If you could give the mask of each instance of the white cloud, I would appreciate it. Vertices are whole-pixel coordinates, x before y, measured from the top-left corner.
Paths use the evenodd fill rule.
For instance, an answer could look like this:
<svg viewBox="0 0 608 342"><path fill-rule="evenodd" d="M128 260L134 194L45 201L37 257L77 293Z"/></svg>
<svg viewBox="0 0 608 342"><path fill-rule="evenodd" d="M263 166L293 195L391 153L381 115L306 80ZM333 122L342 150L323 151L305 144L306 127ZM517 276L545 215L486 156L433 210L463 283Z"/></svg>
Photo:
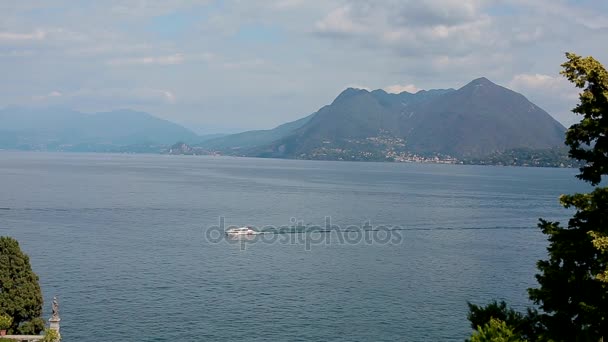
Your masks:
<svg viewBox="0 0 608 342"><path fill-rule="evenodd" d="M412 84L402 85L397 84L395 85L388 86L384 88L383 88L386 92L398 94L403 92L414 93L418 92L420 89L416 87L416 86Z"/></svg>
<svg viewBox="0 0 608 342"><path fill-rule="evenodd" d="M559 79L556 77L551 76L542 74L519 74L514 76L511 85L514 87L521 87L528 88L530 87L535 88L551 86L557 84Z"/></svg>
<svg viewBox="0 0 608 342"><path fill-rule="evenodd" d="M253 60L248 60L232 62L226 62L221 64L221 67L228 70L233 70L254 69L259 68L267 65L267 62L261 59L255 59Z"/></svg>
<svg viewBox="0 0 608 342"><path fill-rule="evenodd" d="M132 106L146 104L175 104L177 99L176 95L173 91L165 89L145 88L85 88L72 91L64 91L54 90L44 95L37 95L31 98L39 105L76 105L84 103L93 104L97 106L104 104L111 104L116 107Z"/></svg>
<svg viewBox="0 0 608 342"><path fill-rule="evenodd" d="M577 6L574 4L569 4L563 1L557 0L537 0L533 1L525 0L503 0L503 1L519 7L553 17L558 23L573 22L591 29L597 29L608 28L608 17L606 13L593 7L600 7L600 3L589 2L590 7Z"/></svg>
<svg viewBox="0 0 608 342"><path fill-rule="evenodd" d="M380 0L376 1L348 0L346 4L336 8L315 24L314 33L333 39L348 39L357 41L364 47L375 49L389 48L401 55L412 56L432 55L437 53L463 55L474 49L492 47L503 42L494 38L492 28L493 22L491 17L481 12L480 2L476 0L446 0L427 2L408 0Z"/></svg>
<svg viewBox="0 0 608 342"><path fill-rule="evenodd" d="M0 41L29 41L42 40L47 37L47 32L39 29L29 33L7 32L0 32Z"/></svg>
<svg viewBox="0 0 608 342"><path fill-rule="evenodd" d="M49 94L41 95L36 95L32 97L33 100L39 102L43 102L53 98L55 98L63 96L63 94L59 91L55 90L48 93Z"/></svg>
<svg viewBox="0 0 608 342"><path fill-rule="evenodd" d="M178 53L170 55L162 56L149 56L129 58L119 58L113 59L108 61L107 64L113 66L143 65L169 65L182 64L185 60L184 54Z"/></svg>
<svg viewBox="0 0 608 342"><path fill-rule="evenodd" d="M72 105L86 111L88 107L135 107L147 109L162 107L167 116L189 121L211 122L230 127L235 121L257 128L266 128L315 110L327 103L347 84L383 86L390 91L458 87L480 75L521 92L564 122L576 99L576 90L557 75L565 47L576 53L593 56L608 64L608 53L603 46L608 25L608 5L601 1L528 0L269 0L261 1L227 0L220 6L211 5L211 0L111 0L84 5L70 0L38 1L0 1L0 59L3 64L0 105L39 103ZM242 98L242 109L229 101L237 90ZM37 94L45 100L34 100L31 94ZM293 94L272 100L278 94ZM62 96L50 96L55 90Z"/></svg>
<svg viewBox="0 0 608 342"><path fill-rule="evenodd" d="M350 84L345 87L342 87L341 91L342 90L346 89L344 88L349 88L365 90L370 91L372 90L372 88L358 84Z"/></svg>
<svg viewBox="0 0 608 342"><path fill-rule="evenodd" d="M176 11L209 4L210 0L173 0L169 1L165 0L113 0L102 3L105 8L107 6L113 13L121 15L131 16L152 17L172 13Z"/></svg>
<svg viewBox="0 0 608 342"><path fill-rule="evenodd" d="M568 81L564 77L541 74L535 73L537 74L519 74L515 75L509 84L511 88L518 91L527 92L540 91L550 93L562 97L566 97L569 99L578 99L578 90Z"/></svg>
<svg viewBox="0 0 608 342"><path fill-rule="evenodd" d="M34 51L30 50L8 50L10 51L6 51L0 52L0 57L29 57L34 55Z"/></svg>
<svg viewBox="0 0 608 342"><path fill-rule="evenodd" d="M343 6L337 8L332 11L324 18L315 24L316 31L320 33L333 34L345 34L347 35L365 32L366 30L364 25L357 23L351 12L351 6Z"/></svg>
<svg viewBox="0 0 608 342"><path fill-rule="evenodd" d="M301 6L305 4L306 4L306 0L279 0L274 3L273 2L273 7L279 9L290 9Z"/></svg>
<svg viewBox="0 0 608 342"><path fill-rule="evenodd" d="M204 52L197 52L188 54L180 53L176 53L167 55L157 56L125 57L111 59L105 62L107 65L114 66L126 66L149 65L176 65L188 62L207 62L205 63L217 62L222 58L214 53ZM142 49L147 49L149 46L142 46ZM99 50L100 53L106 50ZM126 47L124 51L129 51ZM87 51L93 53L96 51ZM251 61L248 63L252 63L255 61ZM260 65L259 60L256 60ZM109 52L111 52L111 46Z"/></svg>
<svg viewBox="0 0 608 342"><path fill-rule="evenodd" d="M578 101L578 96L579 90L572 84L563 77L557 75L555 76L537 73L531 74L522 73L515 75L509 83L508 86L514 90L522 93L533 102L537 104L542 108L546 110L567 127L580 119L570 111Z"/></svg>
<svg viewBox="0 0 608 342"><path fill-rule="evenodd" d="M161 91L165 98L168 103L174 103L176 102L176 98L174 94L171 91L163 90Z"/></svg>

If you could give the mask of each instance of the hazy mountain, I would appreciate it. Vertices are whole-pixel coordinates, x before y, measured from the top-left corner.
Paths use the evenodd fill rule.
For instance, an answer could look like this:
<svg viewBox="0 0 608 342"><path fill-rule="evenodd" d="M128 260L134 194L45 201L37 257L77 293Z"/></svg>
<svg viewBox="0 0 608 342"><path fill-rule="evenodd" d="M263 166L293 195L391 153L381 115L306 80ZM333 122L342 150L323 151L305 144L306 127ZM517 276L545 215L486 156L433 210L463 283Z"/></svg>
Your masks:
<svg viewBox="0 0 608 342"><path fill-rule="evenodd" d="M540 149L563 146L565 128L542 109L530 102L522 95L495 84L485 78L479 78L457 90L434 90L414 93L389 94L381 90L370 91L350 88L344 91L329 105L322 108L305 123L290 134L267 145L249 148L246 153L253 155L292 158L333 159L382 159L387 156L408 153L427 155L439 154L457 157L488 155L495 152L518 148Z"/></svg>
<svg viewBox="0 0 608 342"><path fill-rule="evenodd" d="M268 130L257 130L228 135L213 139L209 139L197 145L200 147L212 150L225 151L236 151L250 148L254 146L259 146L269 144L286 136L294 132L293 131L307 123L314 114L310 115L295 121L289 122Z"/></svg>
<svg viewBox="0 0 608 342"><path fill-rule="evenodd" d="M440 151L447 154L481 156L500 151L517 148L543 149L564 146L565 127L546 112L520 94L493 83L485 78L479 78L456 91L437 98L431 103L425 103L411 109L412 116L403 122L403 127L408 127L407 137L411 150L422 152Z"/></svg>
<svg viewBox="0 0 608 342"><path fill-rule="evenodd" d="M0 110L0 148L47 149L56 149L62 146L72 146L76 145L92 147L96 145L121 146L143 144L170 144L180 141L196 142L199 138L195 133L177 124L158 118L146 113L129 110L121 110L91 114L86 114L71 110L55 108L37 109L11 107Z"/></svg>
<svg viewBox="0 0 608 342"><path fill-rule="evenodd" d="M0 148L90 151L160 152L179 141L182 149L174 149L180 153L205 154L218 152L235 155L288 158L350 160L415 160L440 157L446 160L475 160L480 157L491 156L495 159L516 158L519 154L506 151L525 151L532 159L546 155L541 150L563 147L565 128L542 109L530 102L522 95L495 84L485 78L479 78L458 89L440 89L411 93L389 94L382 90L371 91L349 88L338 95L332 103L305 117L268 130L258 130L223 136L199 136L184 127L142 112L127 110L88 114L62 109L29 109L13 107L0 110ZM190 150L184 152L184 145Z"/></svg>

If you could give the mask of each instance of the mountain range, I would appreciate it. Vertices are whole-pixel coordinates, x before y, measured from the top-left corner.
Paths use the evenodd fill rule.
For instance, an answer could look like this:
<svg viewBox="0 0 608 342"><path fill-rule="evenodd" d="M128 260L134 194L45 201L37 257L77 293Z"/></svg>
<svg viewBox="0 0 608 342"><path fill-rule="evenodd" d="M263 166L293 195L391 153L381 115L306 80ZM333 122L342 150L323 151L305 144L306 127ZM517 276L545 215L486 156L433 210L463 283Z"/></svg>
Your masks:
<svg viewBox="0 0 608 342"><path fill-rule="evenodd" d="M258 130L222 136L200 136L179 125L142 112L123 110L91 114L58 108L34 109L11 107L0 110L0 148L20 149L84 151L163 152L197 154L218 154L242 156L308 159L345 160L435 160L452 161L475 160L488 156L495 158L509 151L558 149L563 146L565 128L547 113L520 94L492 82L484 77L474 80L459 89L441 89L393 94L380 90L347 89L338 95L333 102L302 118L268 130Z"/></svg>
<svg viewBox="0 0 608 342"><path fill-rule="evenodd" d="M266 131L256 131L256 141L239 139L253 132L242 133L209 140L201 144L202 148L217 149L226 154L267 157L309 159L366 160L404 159L418 157L458 159L480 157L518 148L539 149L549 149L563 146L565 128L547 113L520 94L496 84L483 77L474 80L459 89L440 89L411 93L389 94L382 90L346 89L330 104L303 119Z"/></svg>
<svg viewBox="0 0 608 342"><path fill-rule="evenodd" d="M133 145L162 145L171 144L178 140L195 143L205 140L193 132L177 124L156 117L146 113L129 110L120 110L90 114L62 108L49 108L39 109L16 107L8 107L0 111L0 148L11 149L60 150L72 150L93 151L118 149Z"/></svg>

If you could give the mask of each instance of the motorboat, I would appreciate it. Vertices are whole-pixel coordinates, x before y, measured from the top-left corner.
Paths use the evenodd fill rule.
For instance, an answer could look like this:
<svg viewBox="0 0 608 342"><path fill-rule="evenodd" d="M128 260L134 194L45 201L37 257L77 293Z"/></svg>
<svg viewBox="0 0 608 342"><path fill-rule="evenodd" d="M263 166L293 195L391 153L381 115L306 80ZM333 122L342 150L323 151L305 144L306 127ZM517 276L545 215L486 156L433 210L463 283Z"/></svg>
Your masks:
<svg viewBox="0 0 608 342"><path fill-rule="evenodd" d="M255 235L260 233L254 230L249 227L241 227L239 228L231 228L227 230L226 231L226 235L232 236L243 235Z"/></svg>

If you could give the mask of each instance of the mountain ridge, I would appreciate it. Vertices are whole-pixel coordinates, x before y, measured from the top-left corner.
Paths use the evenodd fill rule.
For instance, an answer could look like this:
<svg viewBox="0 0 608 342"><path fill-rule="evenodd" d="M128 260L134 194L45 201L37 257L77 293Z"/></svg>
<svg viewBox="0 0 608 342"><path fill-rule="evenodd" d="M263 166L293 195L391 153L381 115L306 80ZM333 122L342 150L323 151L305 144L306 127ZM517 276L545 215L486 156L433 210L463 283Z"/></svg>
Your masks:
<svg viewBox="0 0 608 342"><path fill-rule="evenodd" d="M0 110L0 133L6 137L12 138L0 140L0 148L56 150L69 149L73 146L80 146L86 150L90 149L95 150L94 146L124 146L142 144L170 144L178 140L197 142L200 137L186 128L175 123L154 116L144 112L124 109L88 114L65 108L30 108L11 106Z"/></svg>
<svg viewBox="0 0 608 342"><path fill-rule="evenodd" d="M475 79L458 89L444 89L413 93L390 94L380 90L369 91L362 89L348 88L339 94L330 105L322 107L308 122L288 135L268 145L253 147L246 151L243 155L284 158L353 160L404 158L408 155L425 155L455 158L472 158L517 148L543 149L563 146L565 128L546 112L520 94L492 82L483 76Z"/></svg>
<svg viewBox="0 0 608 342"><path fill-rule="evenodd" d="M331 103L304 117L266 130L247 131L230 135L202 137L179 125L146 113L126 109L89 114L63 108L30 109L17 107L0 108L0 148L119 152L161 152L181 153L305 159L403 161L439 160L449 162L479 160L491 155L494 160L515 155L507 151L559 149L563 144L565 128L547 113L523 95L496 84L484 77L479 77L459 88L422 90L415 92L388 93L381 89L372 90L348 88L339 93ZM183 148L171 148L178 140Z"/></svg>

